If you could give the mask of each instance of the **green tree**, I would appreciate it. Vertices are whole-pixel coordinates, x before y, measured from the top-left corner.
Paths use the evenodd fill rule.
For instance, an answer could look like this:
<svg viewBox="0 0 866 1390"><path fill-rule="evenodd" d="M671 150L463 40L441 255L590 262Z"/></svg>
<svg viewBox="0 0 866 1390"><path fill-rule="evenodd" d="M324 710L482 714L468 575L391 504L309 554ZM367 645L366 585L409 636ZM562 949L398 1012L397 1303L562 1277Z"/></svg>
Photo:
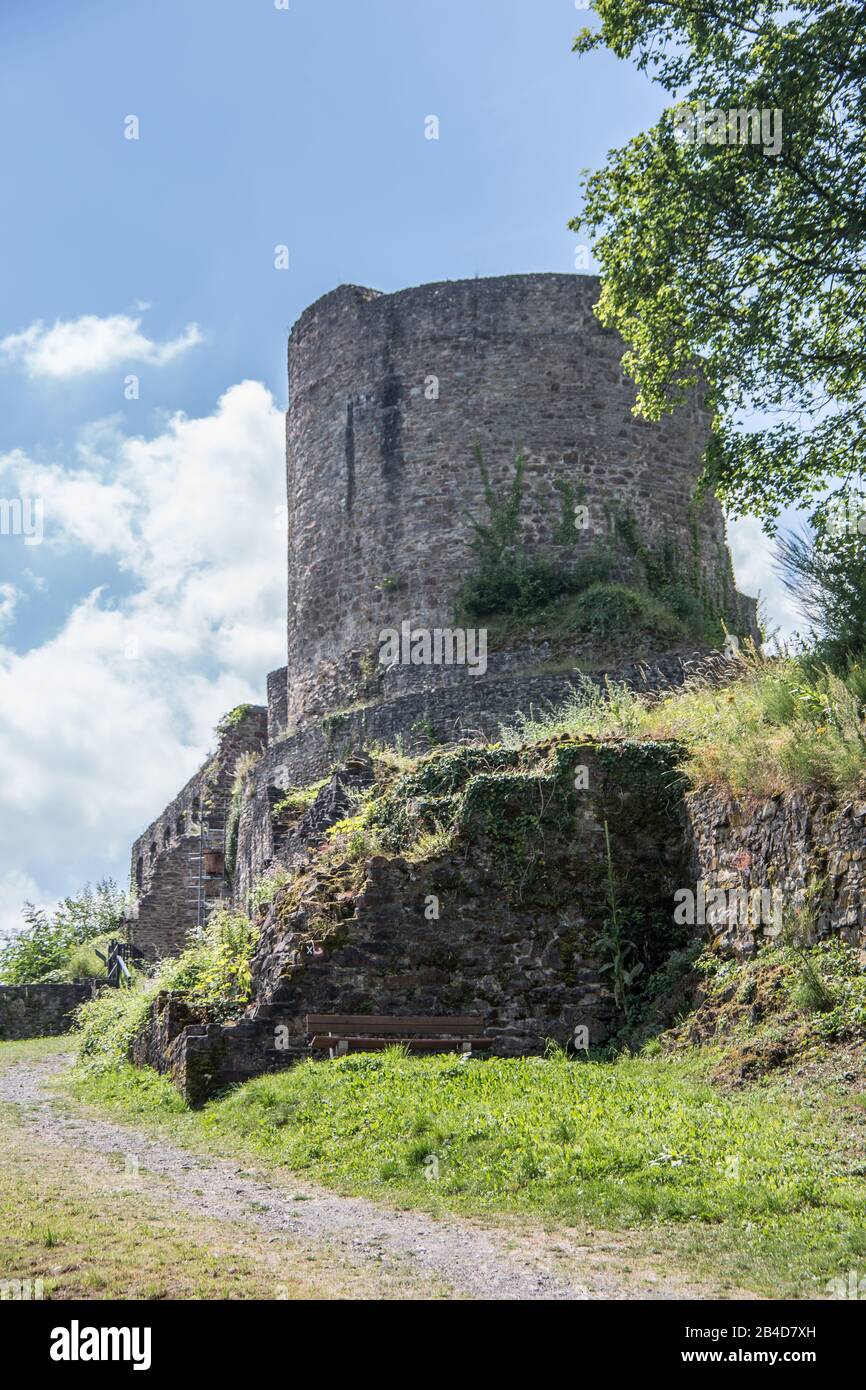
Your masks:
<svg viewBox="0 0 866 1390"><path fill-rule="evenodd" d="M777 566L785 586L793 596L811 628L810 636L816 644L815 658L826 662L832 669L844 673L850 663L866 657L866 551L862 536L854 530L831 536L821 531L817 537L800 532L783 537L778 543Z"/></svg>
<svg viewBox="0 0 866 1390"><path fill-rule="evenodd" d="M22 912L25 926L0 949L0 981L9 984L33 983L65 969L75 948L100 937L120 934L127 903L126 897L113 880L98 881L95 890L88 884L78 895L66 898L50 911L25 902Z"/></svg>
<svg viewBox="0 0 866 1390"><path fill-rule="evenodd" d="M860 0L595 0L601 28L580 33L574 47L581 54L606 45L621 59L632 58L673 100L656 125L610 155L607 167L584 178L584 212L570 225L591 231L604 284L597 312L604 325L619 330L630 347L624 363L638 387L638 412L653 420L674 408L696 383L704 390L714 424L704 476L734 514L755 513L770 530L785 505L813 505L815 522L823 525L822 493L828 485L840 491L861 474L866 444L866 11ZM697 121L703 109L736 113L729 123ZM764 129L746 116L766 112Z"/></svg>

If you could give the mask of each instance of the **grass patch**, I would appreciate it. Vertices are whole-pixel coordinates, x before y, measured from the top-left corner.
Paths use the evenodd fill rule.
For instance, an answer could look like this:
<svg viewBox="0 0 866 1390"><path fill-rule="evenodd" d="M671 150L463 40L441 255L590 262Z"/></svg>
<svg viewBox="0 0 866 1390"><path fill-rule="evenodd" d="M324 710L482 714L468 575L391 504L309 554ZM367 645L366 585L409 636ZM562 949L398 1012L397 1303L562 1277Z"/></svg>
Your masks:
<svg viewBox="0 0 866 1390"><path fill-rule="evenodd" d="M297 819L313 804L322 790L328 785L331 778L327 777L312 784L302 787L295 787L289 790L274 806L271 813L274 821L289 821Z"/></svg>
<svg viewBox="0 0 866 1390"><path fill-rule="evenodd" d="M303 1063L284 1073L255 1079L194 1113L175 1114L177 1099L166 1082L141 1073L83 1078L76 1083L80 1097L150 1122L194 1145L247 1153L343 1190L411 1206L500 1216L506 1213L556 1223L652 1233L664 1229L666 1245L687 1251L690 1262L769 1294L810 1296L866 1255L862 1215L866 1186L859 1158L864 1111L856 1106L843 1134L830 1107L805 1109L775 1094L771 1105L760 1090L737 1096L723 1095L706 1080L707 1056L578 1063L562 1057L464 1062L452 1056L411 1059L397 1049L383 1054L354 1055L333 1063Z"/></svg>
<svg viewBox="0 0 866 1390"><path fill-rule="evenodd" d="M851 794L863 785L866 768L866 667L852 666L844 678L795 658L765 661L752 652L739 664L735 678L722 688L696 683L661 700L651 700L611 681L603 688L585 678L578 678L574 697L549 715L521 715L513 725L503 730L503 744L514 749L556 737L623 738L681 743L687 749L682 765L693 786L721 786L743 795L769 796L782 791L810 788L832 794Z"/></svg>
<svg viewBox="0 0 866 1390"><path fill-rule="evenodd" d="M74 1052L77 1040L68 1034L34 1039L0 1041L0 1068L22 1061L42 1061L61 1054Z"/></svg>

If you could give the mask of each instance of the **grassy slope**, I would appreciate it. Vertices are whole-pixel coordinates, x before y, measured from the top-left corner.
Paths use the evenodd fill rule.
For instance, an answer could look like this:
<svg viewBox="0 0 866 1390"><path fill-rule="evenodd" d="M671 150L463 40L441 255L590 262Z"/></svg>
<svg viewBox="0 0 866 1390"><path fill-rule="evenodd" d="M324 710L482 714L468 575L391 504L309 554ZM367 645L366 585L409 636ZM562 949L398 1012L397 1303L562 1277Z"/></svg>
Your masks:
<svg viewBox="0 0 866 1390"><path fill-rule="evenodd" d="M828 1280L859 1266L866 1255L863 1109L825 1086L805 1087L794 1101L780 1084L765 1083L734 1097L710 1086L707 1075L723 1056L712 1037L703 1052L605 1063L569 1063L560 1058L461 1064L450 1058L354 1057L333 1065L301 1066L282 1076L260 1078L192 1116L163 1079L127 1068L78 1081L78 1095L123 1116L163 1127L184 1143L252 1152L337 1187L403 1203L644 1232L646 1241L678 1253L695 1272L711 1271L769 1295L820 1295ZM688 748L687 770L696 785L718 784L753 796L805 787L851 795L864 783L863 676L859 670L845 683L823 674L810 680L793 661L766 667L755 660L727 690L693 689L651 706L625 691L582 692L570 708L539 724L526 719L504 737L511 747L556 735L680 739Z"/></svg>
<svg viewBox="0 0 866 1390"><path fill-rule="evenodd" d="M509 746L529 744L558 735L604 739L609 737L681 742L685 749L684 770L694 787L715 786L748 797L763 797L786 791L814 791L847 796L857 794L866 780L866 668L854 666L844 680L824 670L813 670L796 659L764 662L753 653L745 653L737 677L724 687L695 684L660 701L650 701L616 684L603 691L586 684L567 705L547 717L520 717L504 737Z"/></svg>
<svg viewBox="0 0 866 1390"><path fill-rule="evenodd" d="M666 1254L674 1265L770 1296L822 1296L827 1280L861 1264L866 1252L863 1108L810 1094L794 1104L781 1089L755 1089L741 1096L725 1095L704 1080L710 1054L678 1058L624 1058L614 1063L574 1063L561 1058L460 1062L454 1057L411 1059L394 1052L298 1066L289 1072L252 1081L196 1113L187 1112L163 1078L129 1069L77 1082L78 1096L129 1119L156 1126L191 1146L253 1154L336 1188L401 1204L605 1230L635 1232L634 1249Z"/></svg>

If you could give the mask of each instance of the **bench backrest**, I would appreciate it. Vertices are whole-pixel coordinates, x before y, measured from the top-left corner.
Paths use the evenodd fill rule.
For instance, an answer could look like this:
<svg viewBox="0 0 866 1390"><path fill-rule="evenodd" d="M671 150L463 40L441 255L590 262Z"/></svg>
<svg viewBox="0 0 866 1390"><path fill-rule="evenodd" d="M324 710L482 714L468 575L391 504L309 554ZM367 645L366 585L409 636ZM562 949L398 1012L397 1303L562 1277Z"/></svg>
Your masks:
<svg viewBox="0 0 866 1390"><path fill-rule="evenodd" d="M484 1033L484 1023L476 1016L389 1016L359 1015L307 1015L306 1027L308 1036L324 1034L336 1036L388 1036L392 1035L449 1036L478 1036Z"/></svg>

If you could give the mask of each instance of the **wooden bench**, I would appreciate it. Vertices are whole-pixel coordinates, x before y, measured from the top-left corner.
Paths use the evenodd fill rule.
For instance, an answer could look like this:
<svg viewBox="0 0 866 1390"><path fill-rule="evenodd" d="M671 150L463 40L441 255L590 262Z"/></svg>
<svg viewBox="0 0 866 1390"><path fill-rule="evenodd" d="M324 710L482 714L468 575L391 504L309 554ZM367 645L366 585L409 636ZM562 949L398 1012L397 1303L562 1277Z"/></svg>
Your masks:
<svg viewBox="0 0 866 1390"><path fill-rule="evenodd" d="M466 1053L491 1048L494 1039L484 1036L484 1024L475 1016L435 1016L308 1015L306 1019L306 1036L312 1051L328 1051L331 1058L353 1051L379 1050L397 1044L404 1045L411 1051L439 1052L456 1050Z"/></svg>

